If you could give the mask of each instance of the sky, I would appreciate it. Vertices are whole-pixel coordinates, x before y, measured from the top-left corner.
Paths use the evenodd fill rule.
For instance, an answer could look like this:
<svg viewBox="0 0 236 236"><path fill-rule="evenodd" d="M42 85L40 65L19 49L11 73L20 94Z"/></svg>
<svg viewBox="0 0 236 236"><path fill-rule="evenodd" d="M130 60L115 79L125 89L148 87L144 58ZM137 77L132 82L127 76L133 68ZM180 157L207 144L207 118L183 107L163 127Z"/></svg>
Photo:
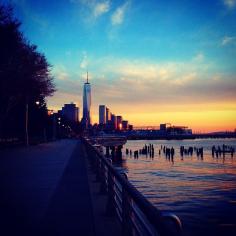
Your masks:
<svg viewBox="0 0 236 236"><path fill-rule="evenodd" d="M98 104L106 104L115 115L121 115L135 126L159 125L161 123L170 123L176 125L187 125L196 132L231 130L236 129L236 0L151 0L147 1L135 0L49 0L3 0L13 4L16 17L22 22L21 29L30 42L37 45L39 51L44 53L52 67L52 74L55 79L57 90L53 97L47 98L48 107L55 110L59 109L66 103L75 102L80 108L80 117L82 113L82 93L87 69L92 88L92 122L98 122Z"/></svg>

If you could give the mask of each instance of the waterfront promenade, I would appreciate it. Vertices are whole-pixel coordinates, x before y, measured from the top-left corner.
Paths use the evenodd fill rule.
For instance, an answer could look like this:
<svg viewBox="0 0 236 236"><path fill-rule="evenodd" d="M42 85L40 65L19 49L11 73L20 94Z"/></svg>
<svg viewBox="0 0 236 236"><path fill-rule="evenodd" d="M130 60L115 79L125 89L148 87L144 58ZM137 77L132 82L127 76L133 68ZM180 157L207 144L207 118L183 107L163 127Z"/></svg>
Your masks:
<svg viewBox="0 0 236 236"><path fill-rule="evenodd" d="M105 215L105 196L100 196L98 184L94 181L94 177L87 164L84 151L81 143L77 140L63 140L25 148L18 148L0 151L0 185L1 189L0 202L0 235L104 235L121 235L120 225L115 218L110 218Z"/></svg>

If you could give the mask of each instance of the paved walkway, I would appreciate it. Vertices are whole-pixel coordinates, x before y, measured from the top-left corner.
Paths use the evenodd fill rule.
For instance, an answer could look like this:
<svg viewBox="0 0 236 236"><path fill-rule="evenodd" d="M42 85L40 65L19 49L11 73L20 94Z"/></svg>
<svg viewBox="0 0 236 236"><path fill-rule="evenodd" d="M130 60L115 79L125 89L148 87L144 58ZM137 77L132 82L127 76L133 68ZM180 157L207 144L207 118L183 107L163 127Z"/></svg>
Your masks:
<svg viewBox="0 0 236 236"><path fill-rule="evenodd" d="M80 141L72 140L62 140L60 141L27 148L19 148L6 151L0 151L0 235L9 236L20 235L94 235L94 227L92 206L86 167L84 156L82 152Z"/></svg>

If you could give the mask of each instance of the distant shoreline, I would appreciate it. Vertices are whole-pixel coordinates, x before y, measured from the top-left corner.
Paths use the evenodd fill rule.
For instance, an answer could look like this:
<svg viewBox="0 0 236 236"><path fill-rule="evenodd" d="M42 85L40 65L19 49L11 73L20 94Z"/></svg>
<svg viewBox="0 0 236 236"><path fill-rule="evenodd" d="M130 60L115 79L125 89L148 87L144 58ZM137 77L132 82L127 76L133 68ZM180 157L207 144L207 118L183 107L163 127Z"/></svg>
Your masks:
<svg viewBox="0 0 236 236"><path fill-rule="evenodd" d="M219 139L226 138L224 139L232 138L236 138L236 133L227 133L223 134L201 134L183 135L156 135L152 136L146 135L133 135L127 136L127 139L130 140L183 140L190 139L188 140L195 139Z"/></svg>

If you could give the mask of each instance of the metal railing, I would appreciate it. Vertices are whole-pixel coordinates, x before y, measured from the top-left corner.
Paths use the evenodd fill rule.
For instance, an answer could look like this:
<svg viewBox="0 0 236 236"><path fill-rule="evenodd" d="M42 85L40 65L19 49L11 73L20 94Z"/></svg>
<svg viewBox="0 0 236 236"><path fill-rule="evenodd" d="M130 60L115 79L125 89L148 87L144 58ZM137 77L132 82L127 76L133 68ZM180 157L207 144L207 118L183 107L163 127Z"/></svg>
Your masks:
<svg viewBox="0 0 236 236"><path fill-rule="evenodd" d="M85 146L87 153L93 169L96 171L96 177L101 183L101 192L108 194L107 207L107 213L111 215L117 215L122 225L122 235L157 235L164 236L181 235L182 229L181 221L179 219L176 215L169 213L164 213L157 209L127 180L126 174L121 174L113 167L110 159L105 157L98 148L87 140L83 138L82 141Z"/></svg>

